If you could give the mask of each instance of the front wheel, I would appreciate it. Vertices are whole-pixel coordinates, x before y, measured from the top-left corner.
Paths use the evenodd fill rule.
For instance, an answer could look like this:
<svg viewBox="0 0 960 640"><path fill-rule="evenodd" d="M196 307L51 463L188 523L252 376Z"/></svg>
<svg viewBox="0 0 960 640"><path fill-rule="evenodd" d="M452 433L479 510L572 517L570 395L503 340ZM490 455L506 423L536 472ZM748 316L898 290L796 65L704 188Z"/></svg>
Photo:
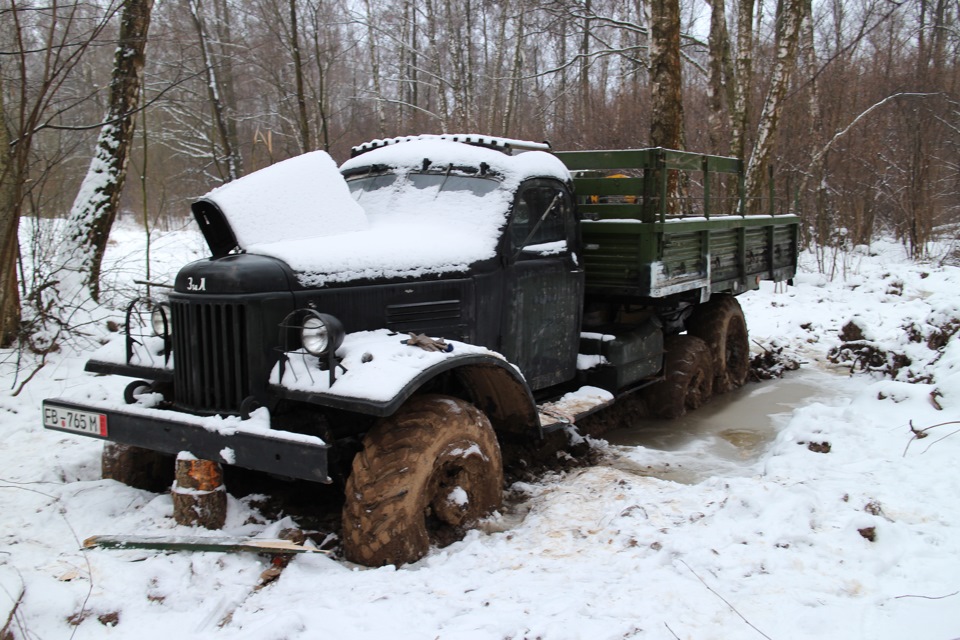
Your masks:
<svg viewBox="0 0 960 640"><path fill-rule="evenodd" d="M394 415L380 421L365 437L362 451L355 457L352 472L347 482L343 515L344 553L348 560L367 566L399 565L416 561L425 555L432 541L442 544L458 539L467 527L500 507L502 498L503 472L501 453L495 434L486 416L473 405L453 397L427 395L412 399Z"/></svg>

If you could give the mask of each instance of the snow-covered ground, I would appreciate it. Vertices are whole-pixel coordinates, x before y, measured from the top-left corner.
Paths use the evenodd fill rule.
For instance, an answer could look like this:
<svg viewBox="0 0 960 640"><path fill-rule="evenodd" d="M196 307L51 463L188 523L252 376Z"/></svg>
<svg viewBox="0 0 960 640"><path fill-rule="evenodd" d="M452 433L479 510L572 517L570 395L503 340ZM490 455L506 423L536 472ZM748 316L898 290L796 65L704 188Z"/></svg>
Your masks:
<svg viewBox="0 0 960 640"><path fill-rule="evenodd" d="M667 448L599 444L600 464L512 486L509 507L463 540L403 568L366 569L323 556L297 556L273 584L255 588L268 562L254 555L80 549L81 540L93 534L205 533L174 525L171 498L99 480L99 442L40 428L39 401L57 395L119 396L125 380L83 374L83 355L54 354L17 396L13 396L15 359L3 353L0 413L0 626L8 622L14 638L318 638L465 639L774 638L944 639L960 637L960 393L960 339L940 346L960 312L960 268L908 262L897 245L881 243L840 258L835 279L820 276L814 254L808 254L794 288L768 286L742 297L754 342L791 352L805 362L808 395L775 419L776 432L735 463L710 454L696 437ZM896 379L880 372L849 375L850 364L828 362L828 352L840 344L839 332L852 319L860 328L877 368L894 362ZM250 499L230 499L226 534L269 535L290 522L264 522ZM169 269L202 250L198 233L158 236L153 255ZM134 277L143 233L122 225L108 255ZM693 476L672 476L665 470L695 461ZM739 392L746 395L778 392L773 381ZM718 419L707 404L705 422ZM917 440L910 427L927 432Z"/></svg>

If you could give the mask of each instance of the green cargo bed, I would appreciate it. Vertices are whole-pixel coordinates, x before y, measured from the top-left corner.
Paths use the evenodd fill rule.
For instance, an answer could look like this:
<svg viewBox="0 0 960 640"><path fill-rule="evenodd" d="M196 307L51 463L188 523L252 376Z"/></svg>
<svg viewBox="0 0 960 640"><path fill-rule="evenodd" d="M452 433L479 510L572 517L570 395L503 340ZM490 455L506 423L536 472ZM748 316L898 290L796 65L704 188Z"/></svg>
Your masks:
<svg viewBox="0 0 960 640"><path fill-rule="evenodd" d="M632 150L561 152L556 154L573 173L581 222L587 293L643 298L663 298L697 291L702 299L716 292L740 293L758 287L760 280L785 281L796 275L799 219L795 214L777 212L772 187L762 215L745 215L742 163L735 159L654 148ZM680 184L685 197L670 196L670 180Z"/></svg>

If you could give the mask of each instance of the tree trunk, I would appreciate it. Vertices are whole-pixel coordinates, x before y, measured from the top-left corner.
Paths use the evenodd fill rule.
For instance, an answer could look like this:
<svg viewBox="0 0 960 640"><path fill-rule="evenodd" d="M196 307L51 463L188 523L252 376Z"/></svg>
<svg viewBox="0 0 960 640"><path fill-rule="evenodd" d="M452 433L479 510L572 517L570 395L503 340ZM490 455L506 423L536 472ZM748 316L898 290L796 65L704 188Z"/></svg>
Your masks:
<svg viewBox="0 0 960 640"><path fill-rule="evenodd" d="M441 132L449 133L448 128L450 120L450 108L447 96L447 83L445 79L442 55L438 46L438 27L439 15L432 0L424 0L427 28L428 50L434 58L432 68L437 95L437 109L439 113Z"/></svg>
<svg viewBox="0 0 960 640"><path fill-rule="evenodd" d="M590 86L589 71L590 67L589 52L591 28L591 0L585 0L584 11L583 30L579 53L580 57L579 64L579 103L579 119L582 131L588 130L591 119L590 110Z"/></svg>
<svg viewBox="0 0 960 640"><path fill-rule="evenodd" d="M804 183L809 177L817 187L814 198L813 219L817 221L815 228L823 231L829 227L825 222L826 213L825 156L818 153L824 142L824 125L821 104L820 86L818 78L818 68L813 25L812 4L811 0L805 0L804 17L801 27L800 44L803 64L808 80L808 111L811 127L810 137L804 143L809 146L810 164L808 176L803 178ZM818 243L825 241L826 236L816 238ZM804 197L804 192L798 192L800 198ZM787 193L788 199L792 195ZM805 229L809 225L803 225Z"/></svg>
<svg viewBox="0 0 960 640"><path fill-rule="evenodd" d="M368 53L370 66L370 73L372 80L376 115L378 127L378 135L383 138L386 134L386 120L380 76L379 53L375 36L373 7L370 0L364 0L367 14L366 20Z"/></svg>
<svg viewBox="0 0 960 640"><path fill-rule="evenodd" d="M109 109L99 136L92 161L72 207L67 224L68 242L71 248L65 255L74 257L70 264L71 268L78 267L82 283L95 301L99 299L99 281L101 264L110 230L118 212L120 199L125 181L129 147L132 142L136 111L138 107L146 41L150 23L153 0L125 0L121 21L120 33L110 87ZM58 287L62 302L69 302L64 293L75 293L69 279Z"/></svg>
<svg viewBox="0 0 960 640"><path fill-rule="evenodd" d="M757 140L747 168L745 182L746 205L749 210L758 211L765 180L765 174L776 138L779 121L790 79L796 61L800 28L804 12L804 0L783 0L781 13L777 16L777 25L775 46L776 54L770 85L758 125Z"/></svg>
<svg viewBox="0 0 960 640"><path fill-rule="evenodd" d="M20 299L17 277L17 259L19 250L18 235L17 184L16 163L11 152L9 134L5 117L3 98L4 94L3 77L0 75L0 347L7 347L12 345L18 337L21 316Z"/></svg>
<svg viewBox="0 0 960 640"><path fill-rule="evenodd" d="M654 0L651 4L652 13L650 46L651 58L651 75L652 103L650 145L673 149L680 149L682 140L683 112L681 87L680 36L680 17L679 0Z"/></svg>
<svg viewBox="0 0 960 640"><path fill-rule="evenodd" d="M289 0L289 9L291 24L291 45L294 67L298 113L299 141L302 152L312 151L309 123L304 85L304 76L299 41L299 30L297 16L297 0Z"/></svg>
<svg viewBox="0 0 960 640"><path fill-rule="evenodd" d="M501 127L502 136L509 136L512 124L513 114L515 114L521 82L520 76L522 72L522 46L524 38L524 13L520 12L517 18L516 32L515 34L516 40L511 71L510 84Z"/></svg>
<svg viewBox="0 0 960 640"><path fill-rule="evenodd" d="M708 108L708 131L710 142L711 153L720 154L725 152L723 119L724 111L724 100L731 85L730 78L725 74L730 62L730 46L726 20L725 0L711 0L711 26L709 36L709 80L707 88ZM731 106L728 99L727 108Z"/></svg>
<svg viewBox="0 0 960 640"><path fill-rule="evenodd" d="M741 160L745 160L746 142L745 138L750 119L749 105L752 90L753 26L754 0L739 0L738 8L737 27L736 78L734 86L734 103L731 115L731 154Z"/></svg>
<svg viewBox="0 0 960 640"><path fill-rule="evenodd" d="M650 140L651 146L677 150L682 149L683 133L683 116L680 47L680 17L679 0L652 0L651 5L650 39L651 85L652 91ZM681 211L680 186L677 171L667 171L667 201L661 205L667 214L676 214ZM658 175L656 181L657 185L664 177Z"/></svg>
<svg viewBox="0 0 960 640"><path fill-rule="evenodd" d="M499 77L503 72L503 66L507 48L506 43L506 29L510 13L504 9L500 13L498 24L497 40L494 48L495 54L493 65L493 73ZM489 128L493 132L497 111L502 108L501 102L501 84L500 80L495 80L489 92L486 121ZM512 78L508 87L513 88Z"/></svg>
<svg viewBox="0 0 960 640"><path fill-rule="evenodd" d="M235 136L231 134L228 118L228 109L221 94L217 68L211 48L211 43L203 19L199 0L187 0L192 21L198 37L202 55L208 95L212 107L215 124L223 151L224 160L227 164L224 182L229 182L238 178L242 175L238 151L235 147ZM219 166L219 159L215 157L215 161Z"/></svg>
<svg viewBox="0 0 960 640"><path fill-rule="evenodd" d="M213 60L218 70L217 80L222 90L222 102L226 133L229 140L229 149L231 154L228 161L234 179L243 175L243 165L237 125L237 101L235 87L234 61L235 53L232 38L232 20L227 0L214 0L214 16L216 23L215 31L217 38L216 46L217 54Z"/></svg>
<svg viewBox="0 0 960 640"><path fill-rule="evenodd" d="M317 80L316 99L318 119L318 132L319 142L322 146L323 150L329 152L330 148L329 122L330 118L327 103L328 99L326 66L327 58L320 45L320 21L319 16L314 14L314 34L313 47L316 60L318 76Z"/></svg>

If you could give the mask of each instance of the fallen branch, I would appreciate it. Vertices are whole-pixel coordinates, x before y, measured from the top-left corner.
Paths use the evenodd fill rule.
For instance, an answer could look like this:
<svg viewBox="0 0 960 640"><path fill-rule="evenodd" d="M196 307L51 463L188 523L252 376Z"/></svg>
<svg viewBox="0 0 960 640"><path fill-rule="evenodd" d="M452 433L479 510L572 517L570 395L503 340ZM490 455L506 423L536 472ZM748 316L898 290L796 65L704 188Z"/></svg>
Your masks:
<svg viewBox="0 0 960 640"><path fill-rule="evenodd" d="M915 428L911 419L909 423L911 432L913 434L905 447L902 457L905 457L909 448L913 441L928 437L928 431L935 428L950 425L960 424L960 421L949 421L933 425L920 429ZM932 442L922 453L926 452L935 444L959 432L960 430L957 430Z"/></svg>
<svg viewBox="0 0 960 640"><path fill-rule="evenodd" d="M42 357L41 362L29 375L19 386L12 394L13 397L17 397L23 390L26 385L30 382L39 371L43 369L46 363L46 353L44 353Z"/></svg>
<svg viewBox="0 0 960 640"><path fill-rule="evenodd" d="M23 637L27 636L26 632L21 621L17 617L18 610L23 600L25 593L25 587L21 576L21 584L19 594L15 599L8 591L7 593L14 602L6 621L4 625L0 630L0 639L13 638L13 633L10 626L16 621L16 625L19 629Z"/></svg>

